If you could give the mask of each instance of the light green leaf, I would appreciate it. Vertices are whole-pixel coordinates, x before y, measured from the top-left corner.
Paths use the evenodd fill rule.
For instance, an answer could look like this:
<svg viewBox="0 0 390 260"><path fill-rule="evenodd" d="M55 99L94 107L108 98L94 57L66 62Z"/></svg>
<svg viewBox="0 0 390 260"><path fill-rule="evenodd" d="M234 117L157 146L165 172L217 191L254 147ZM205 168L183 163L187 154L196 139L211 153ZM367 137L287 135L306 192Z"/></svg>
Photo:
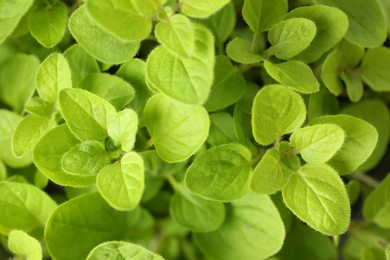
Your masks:
<svg viewBox="0 0 390 260"><path fill-rule="evenodd" d="M364 47L372 48L380 46L385 41L387 34L386 22L379 1L373 0L368 1L366 0L316 0L314 2L335 7L339 9L348 15L349 27L345 37L348 41Z"/></svg>
<svg viewBox="0 0 390 260"><path fill-rule="evenodd" d="M297 130L291 135L290 140L291 144L297 152L299 152L302 157L305 161L309 163L313 163L317 164L324 163L331 159L343 145L345 139L345 135L344 131L340 126L333 124L317 124L319 125L310 126L302 128Z"/></svg>
<svg viewBox="0 0 390 260"><path fill-rule="evenodd" d="M378 92L383 91L389 91L390 89L389 83L390 79L390 75L388 72L390 68L389 61L390 63L390 49L385 47L377 47L379 48L370 49L367 51L364 57L359 71L361 76L368 86L374 90Z"/></svg>
<svg viewBox="0 0 390 260"><path fill-rule="evenodd" d="M211 200L224 201L229 201L241 198L249 191L249 184L250 176L252 171L251 166L251 154L249 150L241 144L235 143L231 143L212 148L198 155L195 160L188 169L185 178L185 182L189 190L200 196Z"/></svg>
<svg viewBox="0 0 390 260"><path fill-rule="evenodd" d="M258 147L254 144L253 140L254 138L252 133L253 131L251 121L251 116L252 115L248 114L237 105L236 105L234 109L233 119L234 123L234 131L236 136L240 143L246 146L251 152L254 157L257 153Z"/></svg>
<svg viewBox="0 0 390 260"><path fill-rule="evenodd" d="M316 92L319 90L319 84L312 71L310 67L306 64L300 61L291 60L289 61L277 64L274 64L268 61L264 61L264 66L268 74L274 79L280 83L289 87L296 91L304 94L308 94Z"/></svg>
<svg viewBox="0 0 390 260"><path fill-rule="evenodd" d="M80 187L92 184L95 180L94 176L85 177L77 175L72 175L65 172L62 168L61 162L64 155L74 147L80 143L80 142L70 131L66 125L62 125L53 129L40 139L40 140L36 145L33 151L33 160L38 169L51 180L56 183L65 186L69 186Z"/></svg>
<svg viewBox="0 0 390 260"><path fill-rule="evenodd" d="M227 107L233 104L239 100L245 91L246 83L244 78L241 74L237 68L232 65L228 57L220 55L216 57L216 61L214 69L214 82L209 96L204 106L209 111L216 111Z"/></svg>
<svg viewBox="0 0 390 260"><path fill-rule="evenodd" d="M273 54L280 59L289 59L295 56L307 48L313 40L316 34L317 30L316 26L314 22L308 19L302 18L292 18L283 21L272 27L268 34L268 39L272 46L265 52L268 53Z"/></svg>
<svg viewBox="0 0 390 260"><path fill-rule="evenodd" d="M225 112L215 113L210 115L210 119L211 123L210 127L209 134L207 141L212 147L218 146L224 144L235 142L239 142L237 138L234 131L234 124L233 117L229 114Z"/></svg>
<svg viewBox="0 0 390 260"><path fill-rule="evenodd" d="M186 103L199 105L204 103L208 97L213 81L214 55L214 44L212 35L206 28L198 24L194 24L196 42L193 56L186 58L182 58L172 54L163 46L156 47L150 54L146 63L146 80L149 86L153 90L157 90L179 101Z"/></svg>
<svg viewBox="0 0 390 260"><path fill-rule="evenodd" d="M13 230L9 233L8 240L8 247L12 252L13 253L20 256L24 256L26 260L41 260L42 258L42 247L38 240L24 232L19 230Z"/></svg>
<svg viewBox="0 0 390 260"><path fill-rule="evenodd" d="M244 19L254 33L257 34L263 31L269 30L273 26L282 20L287 12L288 6L287 0L278 0L274 1L260 0L245 0L243 5L242 14Z"/></svg>
<svg viewBox="0 0 390 260"><path fill-rule="evenodd" d="M362 98L364 90L363 82L360 76L356 73L347 71L342 71L344 72L341 72L340 76L346 86L347 94L349 98L352 102L357 102Z"/></svg>
<svg viewBox="0 0 390 260"><path fill-rule="evenodd" d="M181 4L181 9L184 14L191 17L198 18L206 18L213 14L222 8L231 1L229 0L216 0L212 1L206 0L178 0Z"/></svg>
<svg viewBox="0 0 390 260"><path fill-rule="evenodd" d="M4 41L12 32L17 26L19 22L24 15L31 7L34 1L32 0L19 0L15 1L1 0L0 3L1 8L0 11L0 25L1 23L0 32L0 46Z"/></svg>
<svg viewBox="0 0 390 260"><path fill-rule="evenodd" d="M313 5L311 6L306 6L297 8L289 12L285 18L287 19L294 18L305 18L314 22L317 28L317 32L315 37L310 46L300 53L295 58L303 61L307 63L313 62L322 56L327 51L337 44L344 36L348 29L348 17L343 12L336 8L320 5Z"/></svg>
<svg viewBox="0 0 390 260"><path fill-rule="evenodd" d="M257 63L264 59L263 58L263 57L257 54L252 52L251 45L252 44L248 41L243 39L237 38L236 38L231 41L228 44L226 48L226 52L229 57L230 58L234 61L238 62L239 63L246 64Z"/></svg>
<svg viewBox="0 0 390 260"><path fill-rule="evenodd" d="M113 117L108 119L107 125L108 135L113 139L115 144L121 147L123 151L128 152L132 150L134 146L136 135L138 128L138 119L137 115L132 109L126 109L121 111Z"/></svg>
<svg viewBox="0 0 390 260"><path fill-rule="evenodd" d="M82 141L91 140L104 141L107 136L108 137L106 124L108 119L116 115L116 109L107 101L87 91L79 89L65 89L60 92L59 101L62 114L65 119L70 130Z"/></svg>
<svg viewBox="0 0 390 260"><path fill-rule="evenodd" d="M57 205L47 194L34 186L26 183L17 183L4 181L0 183L0 194L2 194L2 198L0 201L0 233L7 235L12 229L22 229L26 231L31 231L37 228L40 228L45 226L47 220L52 212L56 209Z"/></svg>
<svg viewBox="0 0 390 260"><path fill-rule="evenodd" d="M300 95L289 89L281 85L269 85L262 88L255 97L252 112L252 119L253 135L256 141L257 142L262 145L269 145L283 135L293 132L301 126L305 120L306 116L306 110L304 102Z"/></svg>
<svg viewBox="0 0 390 260"><path fill-rule="evenodd" d="M52 115L55 111L54 103L48 102L39 97L33 97L26 103L24 108L26 112L39 116L47 117L51 117Z"/></svg>
<svg viewBox="0 0 390 260"><path fill-rule="evenodd" d="M382 228L389 229L390 227L390 195L388 191L390 190L390 175L388 175L379 185L367 198L364 202L363 212L365 218L372 221Z"/></svg>
<svg viewBox="0 0 390 260"><path fill-rule="evenodd" d="M182 57L190 57L194 53L195 47L195 31L189 18L185 16L180 14L176 14L168 19L167 21L161 21L157 24L154 32L156 37L158 41L170 51L174 54L178 55Z"/></svg>
<svg viewBox="0 0 390 260"><path fill-rule="evenodd" d="M151 136L151 141L154 145L160 157L167 162L177 162L185 160L198 151L207 138L210 124L208 114L203 107L185 104L174 100L162 94L157 94L148 100L145 109L144 116L145 124Z"/></svg>
<svg viewBox="0 0 390 260"><path fill-rule="evenodd" d="M158 10L162 5L166 4L167 0L130 0L131 3L139 14L143 14L144 16L148 16L150 17L155 16L158 11Z"/></svg>
<svg viewBox="0 0 390 260"><path fill-rule="evenodd" d="M146 16L142 13L139 13L134 3L134 1L130 2L126 0L109 0L105 1L97 0L88 0L86 3L87 14L100 26L106 31L114 36L126 41L134 41L141 40L147 37L151 31L152 27L152 22L150 17Z"/></svg>
<svg viewBox="0 0 390 260"><path fill-rule="evenodd" d="M44 134L45 135L55 124L52 119L45 117L30 114L21 120L17 126L13 134L12 141L12 150L15 156L20 157L26 154L33 149L36 144Z"/></svg>
<svg viewBox="0 0 390 260"><path fill-rule="evenodd" d="M138 245L127 242L115 241L109 241L111 242L106 242L99 245L94 248L88 255L87 260L96 260L117 259L122 259L145 260L164 260L162 257Z"/></svg>
<svg viewBox="0 0 390 260"><path fill-rule="evenodd" d="M140 41L133 41L123 40L111 34L97 25L95 21L87 15L86 6L82 6L74 12L69 20L69 29L73 36L82 47L93 57L103 62L110 64L120 64L132 59L138 52L140 45ZM117 23L118 19L116 19Z"/></svg>
<svg viewBox="0 0 390 260"><path fill-rule="evenodd" d="M2 181L6 179L7 177L7 171L6 167L1 159L0 160L0 181Z"/></svg>
<svg viewBox="0 0 390 260"><path fill-rule="evenodd" d="M290 176L289 182L283 190L283 199L289 209L302 220L316 230L326 235L339 235L345 233L348 227L350 220L350 205L345 187L337 172L327 165L322 165L306 164Z"/></svg>
<svg viewBox="0 0 390 260"><path fill-rule="evenodd" d="M61 166L64 171L65 172L71 175L77 175L75 176L85 177L96 176L100 170L110 163L111 159L105 149L102 143L95 141L86 141L76 145L63 155L61 162Z"/></svg>
<svg viewBox="0 0 390 260"><path fill-rule="evenodd" d="M225 218L225 207L223 203L207 200L189 192L185 186L181 185L177 187L174 195L171 199L169 209L171 217L178 223L184 227L194 232L209 232L218 229L222 224Z"/></svg>
<svg viewBox="0 0 390 260"><path fill-rule="evenodd" d="M38 70L36 76L36 84L38 93L40 97L44 100L48 102L56 102L58 98L59 92L63 89L68 88L72 88L71 72L67 61L63 55L59 53L54 53L49 56L43 61Z"/></svg>
<svg viewBox="0 0 390 260"><path fill-rule="evenodd" d="M378 139L378 134L376 129L370 124L365 121L352 116L344 115L336 115L334 116L325 116L314 119L310 123L311 125L320 124L335 124L339 126L344 130L345 136L344 144L336 154L328 163L331 166L338 171L341 175L350 173L354 171L369 158L376 146Z"/></svg>
<svg viewBox="0 0 390 260"><path fill-rule="evenodd" d="M87 90L108 101L118 110L123 109L135 96L135 91L131 85L125 81L120 78L116 76L104 73L91 73L82 80L78 86L83 89Z"/></svg>
<svg viewBox="0 0 390 260"><path fill-rule="evenodd" d="M241 199L231 203L227 209L225 221L221 227L215 231L208 233L194 233L195 242L204 254L213 259L235 260L240 259L266 259L279 251L282 247L285 234L284 226L277 209L269 197L265 195L257 195L250 193Z"/></svg>
<svg viewBox="0 0 390 260"><path fill-rule="evenodd" d="M68 8L64 3L60 2L55 2L53 5L49 4L45 6L35 8L29 13L28 22L28 26L32 36L41 44L47 48L52 48L60 42L64 36L65 31L68 18Z"/></svg>
<svg viewBox="0 0 390 260"><path fill-rule="evenodd" d="M16 112L21 112L25 103L32 95L34 91L35 87L35 81L34 81L36 72L39 66L39 60L35 56L19 53L12 56L0 65L0 98L4 103L8 105Z"/></svg>

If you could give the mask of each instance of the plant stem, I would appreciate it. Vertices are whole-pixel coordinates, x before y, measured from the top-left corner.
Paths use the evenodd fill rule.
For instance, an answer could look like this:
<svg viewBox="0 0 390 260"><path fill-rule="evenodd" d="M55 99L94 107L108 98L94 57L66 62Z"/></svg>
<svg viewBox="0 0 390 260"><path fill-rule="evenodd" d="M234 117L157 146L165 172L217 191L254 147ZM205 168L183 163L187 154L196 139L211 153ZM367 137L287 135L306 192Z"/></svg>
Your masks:
<svg viewBox="0 0 390 260"><path fill-rule="evenodd" d="M370 187L375 188L379 186L380 182L379 182L373 178L365 174L361 173L355 173L348 176L352 179L354 179Z"/></svg>
<svg viewBox="0 0 390 260"><path fill-rule="evenodd" d="M257 54L258 53L257 46L258 39L260 35L260 33L259 32L255 32L253 36L253 37L251 45L251 50L252 52Z"/></svg>

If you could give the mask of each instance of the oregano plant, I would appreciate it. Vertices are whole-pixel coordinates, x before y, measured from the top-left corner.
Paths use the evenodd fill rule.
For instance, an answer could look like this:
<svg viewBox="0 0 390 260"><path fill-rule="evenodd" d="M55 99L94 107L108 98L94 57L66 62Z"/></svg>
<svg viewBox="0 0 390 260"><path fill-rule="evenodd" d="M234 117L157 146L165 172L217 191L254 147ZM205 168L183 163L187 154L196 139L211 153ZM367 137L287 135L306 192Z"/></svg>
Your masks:
<svg viewBox="0 0 390 260"><path fill-rule="evenodd" d="M212 259L216 260L259 259L341 259L390 260L390 177L387 157L390 134L390 2L386 0L131 0L32 0L16 1L0 0L0 259L104 260L109 259Z"/></svg>

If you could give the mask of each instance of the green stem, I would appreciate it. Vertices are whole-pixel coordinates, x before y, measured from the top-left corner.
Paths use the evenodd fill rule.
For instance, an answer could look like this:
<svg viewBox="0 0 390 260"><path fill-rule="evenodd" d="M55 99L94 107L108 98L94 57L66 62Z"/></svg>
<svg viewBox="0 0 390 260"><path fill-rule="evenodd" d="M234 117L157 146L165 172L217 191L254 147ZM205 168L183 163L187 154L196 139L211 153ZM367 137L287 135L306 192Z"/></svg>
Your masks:
<svg viewBox="0 0 390 260"><path fill-rule="evenodd" d="M348 176L349 177L352 179L354 179L370 187L375 188L379 186L380 182L379 182L373 178L365 174L361 173L355 173Z"/></svg>
<svg viewBox="0 0 390 260"><path fill-rule="evenodd" d="M257 54L258 52L257 45L258 39L260 35L260 33L259 32L255 32L253 36L251 46L251 50L252 52Z"/></svg>
<svg viewBox="0 0 390 260"><path fill-rule="evenodd" d="M172 175L168 175L167 178L168 181L171 186L175 192L180 192L180 183L176 181L176 180Z"/></svg>

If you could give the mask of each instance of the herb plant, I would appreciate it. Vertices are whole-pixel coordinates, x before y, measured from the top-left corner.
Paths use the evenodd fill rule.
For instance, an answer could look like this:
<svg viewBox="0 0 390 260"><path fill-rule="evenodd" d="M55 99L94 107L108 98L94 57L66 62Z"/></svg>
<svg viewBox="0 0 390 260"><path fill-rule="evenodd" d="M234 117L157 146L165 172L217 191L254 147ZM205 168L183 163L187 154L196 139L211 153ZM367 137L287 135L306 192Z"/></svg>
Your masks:
<svg viewBox="0 0 390 260"><path fill-rule="evenodd" d="M390 134L390 120L388 106L390 102L390 0L128 0L0 0L0 258L77 260L130 259L339 259L390 259L390 178L385 160Z"/></svg>

